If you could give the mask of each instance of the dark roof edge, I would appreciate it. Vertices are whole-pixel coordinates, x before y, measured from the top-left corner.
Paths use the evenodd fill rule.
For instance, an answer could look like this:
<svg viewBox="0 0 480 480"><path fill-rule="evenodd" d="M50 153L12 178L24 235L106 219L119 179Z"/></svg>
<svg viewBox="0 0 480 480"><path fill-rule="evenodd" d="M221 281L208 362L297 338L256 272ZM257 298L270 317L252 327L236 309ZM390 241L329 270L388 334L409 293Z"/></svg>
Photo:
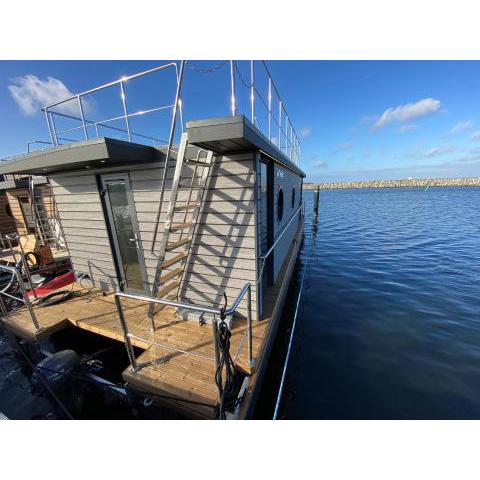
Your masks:
<svg viewBox="0 0 480 480"><path fill-rule="evenodd" d="M223 149L216 152L222 154L238 152L245 148L256 149L264 153L275 161L305 178L305 172L292 162L279 148L274 145L243 115L237 115L235 116L211 118L204 120L193 121L187 122L187 130L191 139L192 143L205 148L210 148L215 151L216 141L220 144L230 140L238 144L238 147L232 147L231 151ZM244 142L244 146L238 143L240 139Z"/></svg>

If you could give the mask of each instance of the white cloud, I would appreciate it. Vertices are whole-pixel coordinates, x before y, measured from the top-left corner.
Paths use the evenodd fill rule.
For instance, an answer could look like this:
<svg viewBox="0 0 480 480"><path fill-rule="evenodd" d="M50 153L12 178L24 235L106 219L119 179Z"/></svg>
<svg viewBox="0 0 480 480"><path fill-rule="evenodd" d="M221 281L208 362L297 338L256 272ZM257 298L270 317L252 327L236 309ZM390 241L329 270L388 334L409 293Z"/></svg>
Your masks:
<svg viewBox="0 0 480 480"><path fill-rule="evenodd" d="M478 130L473 133L471 138L473 139L471 140L480 140L480 130Z"/></svg>
<svg viewBox="0 0 480 480"><path fill-rule="evenodd" d="M72 96L73 94L61 80L53 77L49 77L40 80L37 76L29 74L22 77L18 77L11 80L12 84L8 86L8 88L12 97L19 107L22 113L29 116L33 115L43 107ZM77 101L71 101L61 106L57 107L57 111L68 114L79 116L79 107ZM84 108L85 112L89 110L89 102L83 99Z"/></svg>
<svg viewBox="0 0 480 480"><path fill-rule="evenodd" d="M418 130L419 126L415 124L408 124L406 125L400 126L398 129L398 133L402 134L405 133Z"/></svg>
<svg viewBox="0 0 480 480"><path fill-rule="evenodd" d="M317 168L321 169L329 167L328 166L328 165L325 161L321 160L318 160L314 162L314 166Z"/></svg>
<svg viewBox="0 0 480 480"><path fill-rule="evenodd" d="M467 121L458 122L456 125L455 124L449 132L451 134L456 134L463 131L470 129L473 127L473 122L469 120Z"/></svg>
<svg viewBox="0 0 480 480"><path fill-rule="evenodd" d="M300 139L304 139L310 136L312 131L312 128L309 126L305 126L300 130L299 135Z"/></svg>
<svg viewBox="0 0 480 480"><path fill-rule="evenodd" d="M456 149L454 146L450 145L446 146L437 148L433 148L424 153L424 157L433 157L441 155L448 153L454 152Z"/></svg>
<svg viewBox="0 0 480 480"><path fill-rule="evenodd" d="M382 113L377 119L372 128L374 130L380 129L391 123L405 123L415 119L436 113L441 109L441 101L431 98L426 98L413 103L411 103L389 108Z"/></svg>

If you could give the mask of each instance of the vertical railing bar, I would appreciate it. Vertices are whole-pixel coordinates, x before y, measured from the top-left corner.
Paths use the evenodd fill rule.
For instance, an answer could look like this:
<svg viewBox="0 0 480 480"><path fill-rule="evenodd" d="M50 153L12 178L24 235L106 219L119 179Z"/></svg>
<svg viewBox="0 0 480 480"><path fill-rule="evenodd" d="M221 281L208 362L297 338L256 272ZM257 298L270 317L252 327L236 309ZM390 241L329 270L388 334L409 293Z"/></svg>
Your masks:
<svg viewBox="0 0 480 480"><path fill-rule="evenodd" d="M255 99L254 94L254 62L252 59L250 62L250 74L251 84L250 88L251 92L251 99L250 97L251 105L251 120L253 125L255 125L255 107L254 103Z"/></svg>
<svg viewBox="0 0 480 480"><path fill-rule="evenodd" d="M124 337L127 353L131 366L132 371L135 372L137 371L137 365L134 351L131 342L129 335L128 329L122 304L119 296L115 295L114 297Z"/></svg>
<svg viewBox="0 0 480 480"><path fill-rule="evenodd" d="M234 60L230 60L230 80L231 98L230 96L231 102L231 115L234 116L236 115L236 107L235 86L235 74L234 67L235 69Z"/></svg>
<svg viewBox="0 0 480 480"><path fill-rule="evenodd" d="M77 95L77 99L81 117L83 130L84 130L85 139L88 140L88 135L85 120L84 113L81 96L79 95Z"/></svg>
<svg viewBox="0 0 480 480"><path fill-rule="evenodd" d="M247 292L247 317L248 339L248 364L251 368L254 364L253 355L253 349L252 326L252 320L251 289L251 285L249 284Z"/></svg>
<svg viewBox="0 0 480 480"><path fill-rule="evenodd" d="M278 132L278 147L281 152L281 133L282 127L281 129L282 121L282 103L280 99L279 102L279 113Z"/></svg>
<svg viewBox="0 0 480 480"><path fill-rule="evenodd" d="M49 122L48 108L45 108L44 111L46 119L50 137L52 144L52 146L55 146L53 134L52 127L50 121Z"/></svg>
<svg viewBox="0 0 480 480"><path fill-rule="evenodd" d="M272 80L270 76L268 78L268 111L269 115L268 122L269 140L271 143L271 137L272 117L272 84Z"/></svg>
<svg viewBox="0 0 480 480"><path fill-rule="evenodd" d="M49 111L50 120L51 120L53 128L54 136L55 147L59 145L57 132L54 114L56 112L51 112Z"/></svg>
<svg viewBox="0 0 480 480"><path fill-rule="evenodd" d="M125 121L127 132L128 140L131 141L131 134L129 120L125 93L124 82L120 82L121 95L123 108Z"/></svg>

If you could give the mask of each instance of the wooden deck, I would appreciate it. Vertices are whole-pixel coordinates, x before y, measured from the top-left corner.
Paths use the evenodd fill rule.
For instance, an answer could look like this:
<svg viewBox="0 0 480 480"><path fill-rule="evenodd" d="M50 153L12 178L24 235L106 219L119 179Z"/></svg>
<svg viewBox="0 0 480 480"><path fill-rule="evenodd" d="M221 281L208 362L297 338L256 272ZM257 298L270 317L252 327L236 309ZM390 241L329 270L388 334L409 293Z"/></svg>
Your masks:
<svg viewBox="0 0 480 480"><path fill-rule="evenodd" d="M148 305L143 302L127 299L122 299L126 320L133 345L145 350L137 359L139 369L134 373L129 367L122 373L131 388L146 394L152 394L162 397L159 401L192 417L205 418L214 418L218 401L217 390L214 380L214 346L211 325L207 324L201 326L194 322L177 318L174 308L167 307L155 314L155 330L151 331L147 315ZM42 308L34 308L42 330L36 332L27 309L23 309L8 315L3 320L5 326L15 334L30 341L39 340L70 324L103 336L123 342L124 338L114 300L114 296L95 289L88 290L75 283L73 298L60 304ZM265 362L268 352L267 345L275 331L272 327L279 318L300 243L298 236L289 253L290 261L284 266L276 286L270 288L266 295L264 305L264 319L253 324L253 356L259 366ZM256 372L248 366L246 328L246 320L235 319L232 326L231 353L238 368L253 377L249 388L250 394L256 381Z"/></svg>

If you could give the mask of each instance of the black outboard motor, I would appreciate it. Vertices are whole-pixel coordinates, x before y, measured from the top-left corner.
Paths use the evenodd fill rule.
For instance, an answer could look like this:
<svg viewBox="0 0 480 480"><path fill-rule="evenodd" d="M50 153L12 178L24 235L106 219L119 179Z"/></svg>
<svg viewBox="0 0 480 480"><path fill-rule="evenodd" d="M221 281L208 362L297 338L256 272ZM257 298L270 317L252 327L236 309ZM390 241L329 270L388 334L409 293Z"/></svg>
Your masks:
<svg viewBox="0 0 480 480"><path fill-rule="evenodd" d="M55 404L56 412L59 418L78 417L83 406L84 400L76 381L76 375L79 371L80 367L80 357L74 350L62 350L42 360L34 367L31 382L33 394L40 394L46 397Z"/></svg>

